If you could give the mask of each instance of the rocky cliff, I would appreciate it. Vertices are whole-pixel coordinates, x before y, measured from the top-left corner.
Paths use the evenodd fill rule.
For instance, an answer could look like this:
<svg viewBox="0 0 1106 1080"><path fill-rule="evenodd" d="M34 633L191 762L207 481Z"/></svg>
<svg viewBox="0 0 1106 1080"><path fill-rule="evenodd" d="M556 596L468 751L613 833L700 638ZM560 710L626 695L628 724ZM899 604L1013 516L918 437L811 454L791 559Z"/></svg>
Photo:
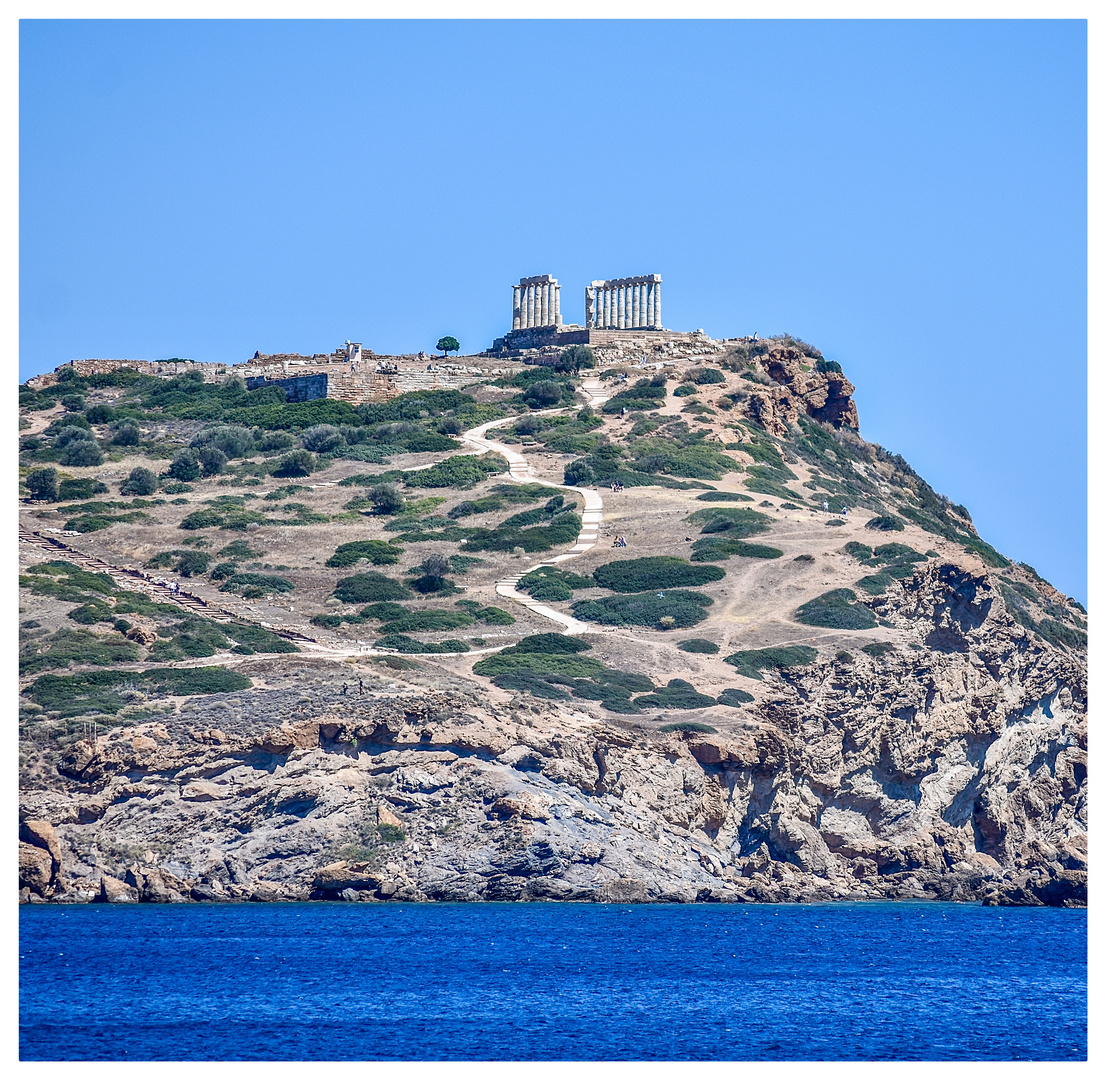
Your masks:
<svg viewBox="0 0 1106 1080"><path fill-rule="evenodd" d="M75 747L57 764L61 785L23 796L20 860L26 898L120 902L224 899L762 901L924 897L1006 903L1081 905L1086 897L1086 687L1082 665L1031 638L983 576L945 563L931 566L898 586L879 609L914 645L889 657L844 657L766 676L770 688L739 729L725 734L648 732L534 701L499 710L469 693L426 693L373 702L246 737L196 729L182 739L153 724ZM390 830L403 841L374 847L371 836Z"/></svg>

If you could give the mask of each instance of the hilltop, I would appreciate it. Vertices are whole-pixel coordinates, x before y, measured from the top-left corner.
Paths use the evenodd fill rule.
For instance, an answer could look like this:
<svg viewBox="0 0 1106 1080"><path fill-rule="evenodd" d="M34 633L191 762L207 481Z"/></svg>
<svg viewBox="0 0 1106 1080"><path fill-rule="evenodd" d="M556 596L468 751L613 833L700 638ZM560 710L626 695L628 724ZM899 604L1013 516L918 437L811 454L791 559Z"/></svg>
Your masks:
<svg viewBox="0 0 1106 1080"><path fill-rule="evenodd" d="M978 535L967 509L940 496L900 457L861 439L852 383L813 346L788 338L699 342L689 356L632 358L623 350L523 355L452 389L420 389L362 405L335 399L288 403L280 386L247 389L241 379L112 371L21 388L21 869L24 899L557 899L762 901L925 896L1009 903L1085 903L1086 833L1086 612L1024 565L1011 562Z"/></svg>

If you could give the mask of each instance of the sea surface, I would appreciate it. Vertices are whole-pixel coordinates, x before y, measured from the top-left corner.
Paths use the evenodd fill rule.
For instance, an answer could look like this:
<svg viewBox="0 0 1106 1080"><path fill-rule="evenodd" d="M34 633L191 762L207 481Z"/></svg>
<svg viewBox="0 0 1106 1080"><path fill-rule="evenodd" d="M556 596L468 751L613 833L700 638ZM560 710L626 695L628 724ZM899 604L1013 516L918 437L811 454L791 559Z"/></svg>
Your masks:
<svg viewBox="0 0 1106 1080"><path fill-rule="evenodd" d="M247 904L228 905L24 906L20 909L20 1043L22 1060L1080 1060L1087 1056L1086 911L923 903L805 905L379 904Z"/></svg>

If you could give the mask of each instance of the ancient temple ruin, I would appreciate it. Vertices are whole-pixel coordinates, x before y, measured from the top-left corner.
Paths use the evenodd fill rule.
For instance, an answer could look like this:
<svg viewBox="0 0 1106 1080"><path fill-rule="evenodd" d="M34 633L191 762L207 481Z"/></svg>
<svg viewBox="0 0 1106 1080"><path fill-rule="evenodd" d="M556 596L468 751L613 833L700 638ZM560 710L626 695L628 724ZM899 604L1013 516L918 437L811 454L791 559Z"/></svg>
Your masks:
<svg viewBox="0 0 1106 1080"><path fill-rule="evenodd" d="M657 274L604 281L592 281L585 293L586 327L600 329L661 329L661 277Z"/></svg>
<svg viewBox="0 0 1106 1080"><path fill-rule="evenodd" d="M514 286L512 330L516 330L540 327L557 327L561 326L560 305L560 286L556 279L547 274L521 279L518 285Z"/></svg>

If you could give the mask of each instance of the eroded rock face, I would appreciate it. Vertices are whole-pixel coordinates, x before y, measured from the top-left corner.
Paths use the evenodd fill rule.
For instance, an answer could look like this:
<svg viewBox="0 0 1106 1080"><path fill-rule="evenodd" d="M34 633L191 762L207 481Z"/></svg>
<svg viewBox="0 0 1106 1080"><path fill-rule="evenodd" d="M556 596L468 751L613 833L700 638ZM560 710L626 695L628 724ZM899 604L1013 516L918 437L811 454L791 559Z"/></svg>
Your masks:
<svg viewBox="0 0 1106 1080"><path fill-rule="evenodd" d="M852 395L856 388L841 372L820 372L813 366L814 361L793 347L780 346L772 348L768 354L757 359L755 365L772 381L767 385L752 384L743 403L746 414L766 430L780 437L786 437L801 414L837 428L859 429L858 413Z"/></svg>
<svg viewBox="0 0 1106 1080"><path fill-rule="evenodd" d="M24 796L19 875L26 897L154 902L269 899L424 900L774 901L916 896L1004 904L1084 904L1086 896L1086 687L1083 661L1023 631L981 569L933 561L869 605L914 644L877 659L865 656L767 674L745 716L756 723L730 732L664 734L598 721L553 705L530 707L523 715L440 692L351 706L338 715L243 736L180 743L131 731L103 740L94 752L80 743L58 765L58 789Z"/></svg>

